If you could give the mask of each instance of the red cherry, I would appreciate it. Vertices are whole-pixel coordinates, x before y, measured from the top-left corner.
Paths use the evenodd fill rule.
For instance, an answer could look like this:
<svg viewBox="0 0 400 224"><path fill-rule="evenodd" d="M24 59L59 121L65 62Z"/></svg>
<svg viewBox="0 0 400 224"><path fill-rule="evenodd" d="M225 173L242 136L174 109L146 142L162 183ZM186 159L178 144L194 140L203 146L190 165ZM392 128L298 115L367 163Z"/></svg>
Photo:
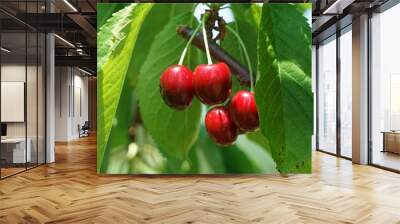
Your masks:
<svg viewBox="0 0 400 224"><path fill-rule="evenodd" d="M193 80L194 92L201 102L205 104L212 105L222 103L230 96L231 88L231 73L229 67L224 63L219 63L217 64L212 64L210 65L202 64L196 67L193 76Z"/></svg>
<svg viewBox="0 0 400 224"><path fill-rule="evenodd" d="M211 109L207 113L205 119L205 125L209 136L218 144L226 146L232 144L236 140L237 136L237 128L233 121L227 108L223 106L219 106Z"/></svg>
<svg viewBox="0 0 400 224"><path fill-rule="evenodd" d="M242 130L247 131L251 131L257 129L259 126L259 120L258 111L255 99L254 94L248 91L242 90L235 94L230 103L229 107L232 118L236 125Z"/></svg>
<svg viewBox="0 0 400 224"><path fill-rule="evenodd" d="M193 97L193 75L191 71L186 66L178 65L172 65L165 70L160 78L160 92L163 99L166 104L171 107L179 110L183 110L190 105Z"/></svg>

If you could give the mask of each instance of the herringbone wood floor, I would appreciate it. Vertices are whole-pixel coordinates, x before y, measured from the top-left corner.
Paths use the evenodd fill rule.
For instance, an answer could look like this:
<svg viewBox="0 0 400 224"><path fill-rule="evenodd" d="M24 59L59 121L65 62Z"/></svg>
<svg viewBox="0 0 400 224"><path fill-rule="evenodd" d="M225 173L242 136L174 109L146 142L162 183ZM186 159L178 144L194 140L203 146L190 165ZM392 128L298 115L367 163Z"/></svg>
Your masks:
<svg viewBox="0 0 400 224"><path fill-rule="evenodd" d="M87 138L81 141L57 145L57 163L40 167L10 178L0 181L0 223L175 223L375 223L400 223L400 175L367 166L352 165L351 162L318 152L313 153L313 175L294 175L286 177L262 175L258 176L192 176L188 177L166 176L97 176L95 167L96 155L95 138Z"/></svg>

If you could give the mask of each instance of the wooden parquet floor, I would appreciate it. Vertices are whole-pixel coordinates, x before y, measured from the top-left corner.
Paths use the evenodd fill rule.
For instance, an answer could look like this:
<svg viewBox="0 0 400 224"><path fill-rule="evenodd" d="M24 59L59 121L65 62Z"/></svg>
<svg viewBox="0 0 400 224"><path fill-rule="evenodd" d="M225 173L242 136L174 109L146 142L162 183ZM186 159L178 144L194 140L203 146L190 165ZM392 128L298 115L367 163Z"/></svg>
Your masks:
<svg viewBox="0 0 400 224"><path fill-rule="evenodd" d="M56 163L40 167L7 179L0 181L0 223L172 223L211 223L215 224L226 223L379 223L400 223L400 175L368 166L352 165L350 161L336 158L316 151L313 155L313 175L292 175L287 177L263 175L255 176L155 176L97 176L95 167L96 155L95 139L91 137L80 141L57 145Z"/></svg>

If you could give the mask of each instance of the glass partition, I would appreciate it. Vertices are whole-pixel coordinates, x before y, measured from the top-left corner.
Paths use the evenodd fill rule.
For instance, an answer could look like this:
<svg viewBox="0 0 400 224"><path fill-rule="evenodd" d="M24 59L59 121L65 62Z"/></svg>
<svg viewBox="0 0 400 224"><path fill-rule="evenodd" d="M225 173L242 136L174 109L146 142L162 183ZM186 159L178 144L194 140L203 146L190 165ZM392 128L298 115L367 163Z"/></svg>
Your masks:
<svg viewBox="0 0 400 224"><path fill-rule="evenodd" d="M39 165L44 164L46 160L45 141L45 103L46 95L45 97L46 90L45 92L46 87L45 80L46 82L45 75L46 56L45 47L46 41L44 33L38 33L38 63L37 67L38 71L37 82L37 95L38 93L37 99L38 103L37 110L37 127L38 131L37 136L37 144L38 150L37 161Z"/></svg>
<svg viewBox="0 0 400 224"><path fill-rule="evenodd" d="M4 178L37 166L37 165L45 163L45 94L46 90L45 85L45 63L46 55L45 48L46 40L44 34L13 16L23 16L25 12L32 13L40 13L43 9L44 1L0 1L0 6L6 10L11 9L17 10L11 14L0 12L0 49L1 53L0 62L0 112L1 133L0 156L0 179Z"/></svg>
<svg viewBox="0 0 400 224"><path fill-rule="evenodd" d="M26 86L27 71L26 60L27 62L26 32L2 32L1 37L2 54L1 61L1 103L0 107L1 113L2 135L1 140L2 177L6 177L22 171L26 170L26 163L31 161L31 152L29 147L30 143L27 144L26 105L26 96L27 84Z"/></svg>
<svg viewBox="0 0 400 224"><path fill-rule="evenodd" d="M318 50L318 120L318 149L324 151L331 153L336 153L336 83L336 36L333 36L319 45Z"/></svg>
<svg viewBox="0 0 400 224"><path fill-rule="evenodd" d="M340 137L340 155L349 158L353 157L352 156L352 35L351 26L349 26L342 31L340 38Z"/></svg>
<svg viewBox="0 0 400 224"><path fill-rule="evenodd" d="M399 42L400 38L400 34L396 28L400 19L400 5L397 5L382 13L374 15L371 19L372 38L371 49L372 70L371 75L371 91L370 112L371 128L370 132L372 144L371 155L371 162L376 165L400 171L400 77L400 67L399 58L400 46Z"/></svg>
<svg viewBox="0 0 400 224"><path fill-rule="evenodd" d="M38 47L37 49L38 41L38 36L36 32L29 31L27 34L27 50L28 54L27 69L27 96L26 100L27 108L26 106L27 114L27 141L28 143L27 150L31 152L30 155L30 159L27 164L27 168L33 167L37 165L38 155L38 141L37 137L38 131L38 86L37 88L38 80Z"/></svg>

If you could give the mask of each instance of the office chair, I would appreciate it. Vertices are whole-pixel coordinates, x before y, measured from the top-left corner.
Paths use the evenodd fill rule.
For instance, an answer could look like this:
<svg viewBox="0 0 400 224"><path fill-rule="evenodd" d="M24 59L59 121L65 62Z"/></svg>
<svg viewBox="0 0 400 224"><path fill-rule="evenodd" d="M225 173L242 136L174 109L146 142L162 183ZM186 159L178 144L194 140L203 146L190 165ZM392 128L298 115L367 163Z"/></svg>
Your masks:
<svg viewBox="0 0 400 224"><path fill-rule="evenodd" d="M80 125L78 125L79 134L79 138L83 137L87 137L89 134L90 127L89 122L90 121L85 121L85 122L80 128Z"/></svg>

